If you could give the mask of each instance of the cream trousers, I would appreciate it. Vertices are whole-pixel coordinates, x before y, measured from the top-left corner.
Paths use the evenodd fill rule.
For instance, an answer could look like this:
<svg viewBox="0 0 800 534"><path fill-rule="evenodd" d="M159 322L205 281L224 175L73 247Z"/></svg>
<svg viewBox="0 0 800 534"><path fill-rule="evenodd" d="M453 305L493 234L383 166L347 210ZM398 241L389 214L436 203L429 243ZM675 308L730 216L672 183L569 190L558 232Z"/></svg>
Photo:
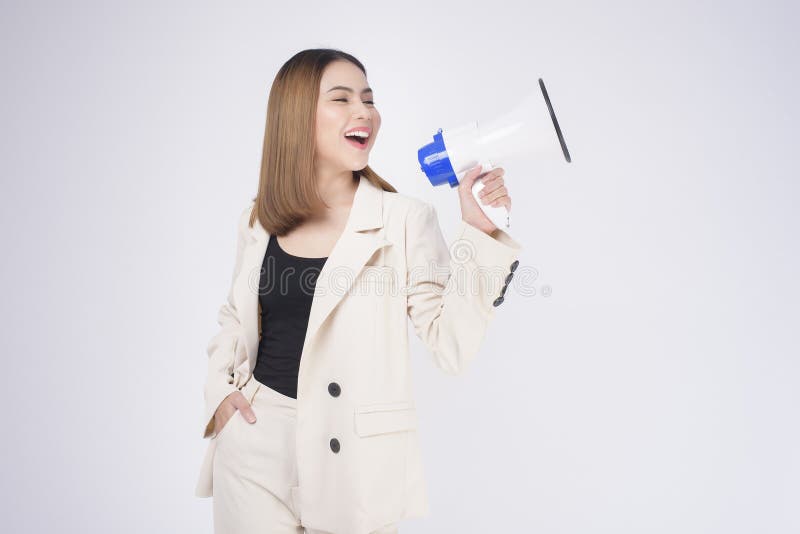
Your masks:
<svg viewBox="0 0 800 534"><path fill-rule="evenodd" d="M213 510L215 534L342 534L304 528L298 519L299 515L293 495L298 485L295 451L295 421L296 399L284 395L262 384L252 375L241 391L251 404L257 420L252 425L237 411L216 436L217 444L213 465ZM396 523L377 530L372 534L399 534Z"/></svg>

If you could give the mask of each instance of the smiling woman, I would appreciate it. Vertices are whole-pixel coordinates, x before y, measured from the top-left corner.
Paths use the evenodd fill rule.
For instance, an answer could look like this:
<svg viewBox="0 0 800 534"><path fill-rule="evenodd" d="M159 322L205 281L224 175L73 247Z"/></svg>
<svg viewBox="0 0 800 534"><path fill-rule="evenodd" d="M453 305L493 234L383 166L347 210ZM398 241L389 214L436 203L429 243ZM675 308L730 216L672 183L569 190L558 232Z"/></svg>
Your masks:
<svg viewBox="0 0 800 534"><path fill-rule="evenodd" d="M511 276L521 247L500 229L478 227L489 223L471 194L462 195L462 219L453 244L446 244L433 205L400 193L368 167L368 158L382 124L363 65L351 55L336 50L315 49L299 52L280 69L270 92L258 194L241 213L231 289L217 316L221 328L208 345L208 375L205 387L204 436L210 440L195 494L213 497L215 532L245 534L397 534L399 520L427 515L429 510L417 430L408 339L409 321L441 370L449 374L461 373L476 355L498 300ZM451 249L464 251L451 259Z"/></svg>

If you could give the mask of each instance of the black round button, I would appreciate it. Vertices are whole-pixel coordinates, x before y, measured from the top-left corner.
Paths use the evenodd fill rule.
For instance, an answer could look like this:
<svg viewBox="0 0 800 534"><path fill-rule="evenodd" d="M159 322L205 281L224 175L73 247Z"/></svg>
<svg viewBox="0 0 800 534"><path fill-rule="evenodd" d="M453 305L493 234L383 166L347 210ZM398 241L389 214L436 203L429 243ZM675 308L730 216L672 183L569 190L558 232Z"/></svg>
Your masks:
<svg viewBox="0 0 800 534"><path fill-rule="evenodd" d="M340 445L339 441L335 438L334 438L330 440L330 446L331 450L335 453L338 453L340 449Z"/></svg>
<svg viewBox="0 0 800 534"><path fill-rule="evenodd" d="M328 386L328 391L332 397L337 397L340 395L341 389L339 385L335 382L331 382Z"/></svg>
<svg viewBox="0 0 800 534"><path fill-rule="evenodd" d="M500 305L504 300L504 298L505 297L501 296L496 299L495 299L493 303L494 307L496 307Z"/></svg>
<svg viewBox="0 0 800 534"><path fill-rule="evenodd" d="M508 286L507 284L503 286L501 290L501 297L504 296L504 295L507 290Z"/></svg>
<svg viewBox="0 0 800 534"><path fill-rule="evenodd" d="M513 272L512 272L508 274L505 280L505 284L508 285L512 278L513 278L514 274Z"/></svg>
<svg viewBox="0 0 800 534"><path fill-rule="evenodd" d="M516 260L511 264L510 269L512 273L516 270L516 269L520 261Z"/></svg>

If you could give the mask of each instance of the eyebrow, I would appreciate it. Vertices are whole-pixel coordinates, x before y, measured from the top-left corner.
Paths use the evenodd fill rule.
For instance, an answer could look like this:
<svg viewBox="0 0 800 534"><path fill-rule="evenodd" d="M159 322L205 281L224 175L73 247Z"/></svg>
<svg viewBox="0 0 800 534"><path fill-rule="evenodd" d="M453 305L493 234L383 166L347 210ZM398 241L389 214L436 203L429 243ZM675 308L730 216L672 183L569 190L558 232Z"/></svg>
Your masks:
<svg viewBox="0 0 800 534"><path fill-rule="evenodd" d="M344 86L338 85L329 89L327 92L330 92L336 90L343 90L349 93L353 93L354 91L352 88ZM361 94L369 93L373 92L371 88L367 87L361 91Z"/></svg>

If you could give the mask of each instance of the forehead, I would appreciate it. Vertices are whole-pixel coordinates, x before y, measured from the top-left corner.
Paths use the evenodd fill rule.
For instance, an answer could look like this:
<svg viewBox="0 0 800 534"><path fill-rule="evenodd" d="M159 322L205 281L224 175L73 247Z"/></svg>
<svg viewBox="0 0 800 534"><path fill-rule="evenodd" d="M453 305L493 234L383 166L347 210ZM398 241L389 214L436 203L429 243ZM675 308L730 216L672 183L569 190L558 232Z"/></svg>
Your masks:
<svg viewBox="0 0 800 534"><path fill-rule="evenodd" d="M367 87L367 81L365 76L361 69L348 61L337 60L327 65L321 78L320 87L321 92L325 92L332 87L339 85L350 87L360 92L363 89Z"/></svg>

